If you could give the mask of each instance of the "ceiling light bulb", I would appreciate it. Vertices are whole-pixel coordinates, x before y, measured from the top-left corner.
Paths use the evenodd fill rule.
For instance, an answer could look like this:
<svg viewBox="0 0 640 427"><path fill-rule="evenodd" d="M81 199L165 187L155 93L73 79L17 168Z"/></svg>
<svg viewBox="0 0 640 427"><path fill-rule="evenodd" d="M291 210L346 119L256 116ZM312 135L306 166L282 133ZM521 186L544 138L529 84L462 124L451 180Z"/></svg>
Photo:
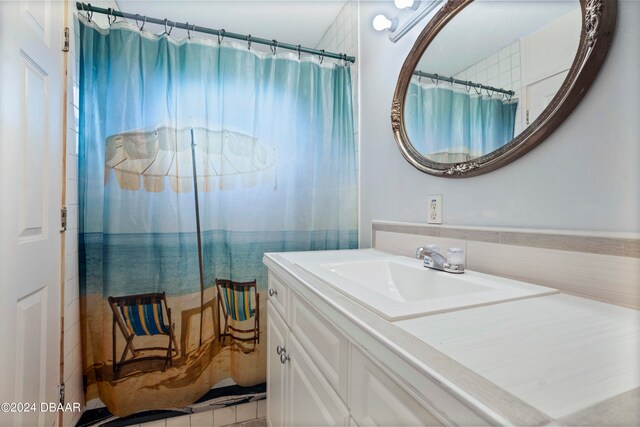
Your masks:
<svg viewBox="0 0 640 427"><path fill-rule="evenodd" d="M385 15L380 14L376 16L375 16L373 20L373 26L375 30L380 31L386 30L389 29L393 29L393 21L386 17Z"/></svg>
<svg viewBox="0 0 640 427"><path fill-rule="evenodd" d="M394 3L397 8L401 9L410 8L413 6L414 2L414 0L394 0Z"/></svg>

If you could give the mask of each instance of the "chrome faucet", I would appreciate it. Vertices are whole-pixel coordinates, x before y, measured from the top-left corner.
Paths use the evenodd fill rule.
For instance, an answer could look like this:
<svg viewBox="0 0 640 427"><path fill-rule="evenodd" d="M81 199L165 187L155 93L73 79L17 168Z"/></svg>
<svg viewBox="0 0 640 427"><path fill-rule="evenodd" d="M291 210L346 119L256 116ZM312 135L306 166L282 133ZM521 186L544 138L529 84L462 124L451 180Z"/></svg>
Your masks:
<svg viewBox="0 0 640 427"><path fill-rule="evenodd" d="M424 267L456 274L464 273L464 263L451 263L441 254L431 247L427 246L417 248L415 253L416 259L424 259Z"/></svg>

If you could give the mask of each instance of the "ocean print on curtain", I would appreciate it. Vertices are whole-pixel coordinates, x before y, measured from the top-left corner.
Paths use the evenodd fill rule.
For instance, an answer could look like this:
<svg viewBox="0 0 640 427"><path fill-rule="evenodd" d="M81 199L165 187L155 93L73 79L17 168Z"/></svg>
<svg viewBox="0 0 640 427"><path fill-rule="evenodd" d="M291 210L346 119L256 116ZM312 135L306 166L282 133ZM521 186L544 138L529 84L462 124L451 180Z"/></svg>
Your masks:
<svg viewBox="0 0 640 427"><path fill-rule="evenodd" d="M261 261L263 252L357 248L357 182L350 71L342 65L290 53L265 54L247 50L246 45L201 39L177 40L143 31L124 21L102 30L80 17L80 115L79 156L81 325L87 401L99 397L114 415L122 416L143 410L180 407L192 403L220 381L228 378L245 387L266 381L266 270ZM244 283L233 294L228 286L216 286L216 279ZM200 273L198 236L201 242L202 269ZM197 234L196 199L201 233ZM247 332L227 330L227 324Z"/></svg>
<svg viewBox="0 0 640 427"><path fill-rule="evenodd" d="M481 95L472 90L461 89L442 84L423 83L415 76L409 86L405 103L405 119L407 135L417 151L436 162L453 163L471 160L493 152L514 138L515 119L518 102L516 98L507 101L497 94L493 96Z"/></svg>

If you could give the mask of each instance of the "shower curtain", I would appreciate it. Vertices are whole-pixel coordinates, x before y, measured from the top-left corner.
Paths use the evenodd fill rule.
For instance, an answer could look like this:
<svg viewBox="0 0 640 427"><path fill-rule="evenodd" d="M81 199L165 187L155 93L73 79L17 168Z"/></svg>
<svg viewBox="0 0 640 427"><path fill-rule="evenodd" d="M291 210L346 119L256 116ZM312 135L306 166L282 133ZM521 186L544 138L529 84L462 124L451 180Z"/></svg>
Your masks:
<svg viewBox="0 0 640 427"><path fill-rule="evenodd" d="M267 272L261 261L265 252L357 248L357 181L350 71L342 65L287 53L268 54L249 50L245 44L192 37L182 40L152 33L122 21L104 30L80 17L79 258L84 374L87 400L99 397L114 415L123 416L142 410L180 407L194 402L215 384L229 378L243 387L265 382ZM257 294L242 295L242 317L225 319L241 328L258 328L259 343L220 336L225 314L236 302L221 299L214 280L257 281ZM137 330L130 342L137 348L156 345L165 350L145 352L136 356L157 356L158 360L135 360L120 367L114 366L127 346L126 331ZM156 307L146 298L133 298L134 304L122 309L108 304L122 297L165 292L171 323L163 305ZM198 195L203 261L204 300L201 304L195 200ZM172 364L166 362L168 336L152 333L173 328ZM131 351L125 358L135 359Z"/></svg>
<svg viewBox="0 0 640 427"><path fill-rule="evenodd" d="M424 84L414 78L409 86L404 109L407 134L416 150L435 161L449 163L465 161L485 155L499 148L514 138L515 117L517 109L517 99L506 101L500 96L485 96L443 84Z"/></svg>

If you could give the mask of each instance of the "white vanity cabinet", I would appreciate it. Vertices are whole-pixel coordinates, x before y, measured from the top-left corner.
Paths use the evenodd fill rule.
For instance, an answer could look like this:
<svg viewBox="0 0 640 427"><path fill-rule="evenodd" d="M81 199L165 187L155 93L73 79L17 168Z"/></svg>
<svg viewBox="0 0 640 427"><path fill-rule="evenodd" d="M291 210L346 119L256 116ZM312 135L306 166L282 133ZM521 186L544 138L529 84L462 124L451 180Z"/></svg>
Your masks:
<svg viewBox="0 0 640 427"><path fill-rule="evenodd" d="M301 302L296 299L277 277L269 274L270 289L278 289L277 294L271 291L267 308L268 331L267 374L267 420L271 427L290 426L347 426L349 422L349 413L345 404L332 384L318 366L316 361L324 357L312 343L316 341L314 337L318 338L317 342L344 342L342 347L344 354L342 358L346 362L348 354L347 341L342 337L328 338L327 332L306 315L296 315L295 307L300 307ZM294 331L307 323L311 326L297 337ZM324 370L334 370L332 363L324 363ZM290 328L286 319L292 318L293 328ZM334 375L333 384L340 384L339 380ZM308 354L309 350L314 352L313 358ZM293 313L289 312L289 306L294 307ZM337 360L332 353L328 352L333 360ZM344 390L346 395L346 379L344 379Z"/></svg>
<svg viewBox="0 0 640 427"><path fill-rule="evenodd" d="M408 425L439 426L443 424L408 394L358 349L350 343L344 335L312 305L290 288L278 276L269 272L269 288L278 291L269 293L269 301L267 305L268 334L267 373L267 422L271 427L287 426L401 426Z"/></svg>

